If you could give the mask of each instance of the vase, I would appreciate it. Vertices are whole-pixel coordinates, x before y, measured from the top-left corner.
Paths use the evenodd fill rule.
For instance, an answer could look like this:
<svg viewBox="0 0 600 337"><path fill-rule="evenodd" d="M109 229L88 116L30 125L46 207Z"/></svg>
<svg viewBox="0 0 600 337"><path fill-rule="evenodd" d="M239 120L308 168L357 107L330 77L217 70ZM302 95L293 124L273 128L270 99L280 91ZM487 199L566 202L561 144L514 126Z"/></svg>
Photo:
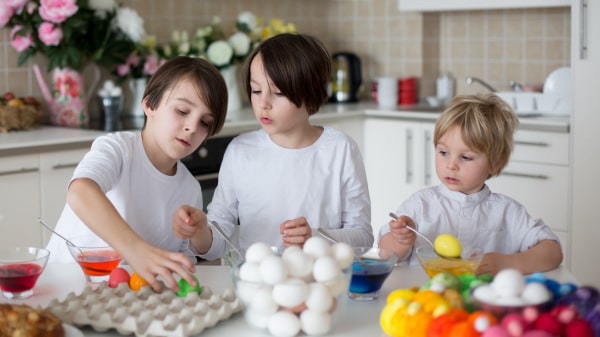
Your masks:
<svg viewBox="0 0 600 337"><path fill-rule="evenodd" d="M51 73L51 85L48 86L38 66L34 64L33 69L48 109L49 117L49 123L52 125L83 128L88 128L90 119L88 107L93 92L100 78L100 71L96 65L92 64L92 81L87 91L84 84L84 75L80 72L68 67L53 69Z"/></svg>
<svg viewBox="0 0 600 337"><path fill-rule="evenodd" d="M240 114L242 107L242 101L239 88L240 80L238 74L238 65L232 65L225 68L221 69L221 73L225 81L227 87L228 93L228 100L227 119L230 120L235 119L240 116Z"/></svg>
<svg viewBox="0 0 600 337"><path fill-rule="evenodd" d="M145 116L142 104L143 97L145 89L147 82L147 78L134 78L129 81L128 85L130 89L131 93L130 102L130 108L126 112L123 117L123 124L126 129L142 129L144 124Z"/></svg>

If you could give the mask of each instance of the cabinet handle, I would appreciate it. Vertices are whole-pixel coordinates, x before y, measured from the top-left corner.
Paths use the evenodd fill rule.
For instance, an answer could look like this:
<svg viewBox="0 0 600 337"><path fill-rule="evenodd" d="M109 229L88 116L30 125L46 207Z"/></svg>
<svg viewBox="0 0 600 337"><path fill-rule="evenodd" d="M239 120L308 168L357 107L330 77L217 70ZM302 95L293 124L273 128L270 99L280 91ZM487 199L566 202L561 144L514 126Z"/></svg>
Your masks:
<svg viewBox="0 0 600 337"><path fill-rule="evenodd" d="M534 146L543 147L548 147L551 145L545 142L538 142L520 141L515 141L514 143L518 145Z"/></svg>
<svg viewBox="0 0 600 337"><path fill-rule="evenodd" d="M586 0L580 0L579 9L580 18L579 23L580 23L579 28L579 59L582 60L586 58L587 44L586 16L587 4Z"/></svg>
<svg viewBox="0 0 600 337"><path fill-rule="evenodd" d="M425 185L427 186L431 184L431 179L432 163L431 156L432 158L431 143L432 138L430 132L426 131L425 132L424 152L425 154Z"/></svg>
<svg viewBox="0 0 600 337"><path fill-rule="evenodd" d="M413 179L413 172L412 168L413 162L413 150L412 152L413 144L413 138L412 131L407 129L406 138L406 183L408 184L412 183Z"/></svg>
<svg viewBox="0 0 600 337"><path fill-rule="evenodd" d="M38 172L39 170L39 168L20 168L22 169L16 170L4 171L0 172L0 176L6 176L10 175L27 173Z"/></svg>
<svg viewBox="0 0 600 337"><path fill-rule="evenodd" d="M65 164L57 164L53 166L52 165L52 170L58 170L63 169L74 168L79 164L77 163L69 163Z"/></svg>
<svg viewBox="0 0 600 337"><path fill-rule="evenodd" d="M535 179L546 180L550 178L546 175L540 174L532 174L522 173L506 171L504 172L502 172L501 175L512 176L514 177L531 178Z"/></svg>

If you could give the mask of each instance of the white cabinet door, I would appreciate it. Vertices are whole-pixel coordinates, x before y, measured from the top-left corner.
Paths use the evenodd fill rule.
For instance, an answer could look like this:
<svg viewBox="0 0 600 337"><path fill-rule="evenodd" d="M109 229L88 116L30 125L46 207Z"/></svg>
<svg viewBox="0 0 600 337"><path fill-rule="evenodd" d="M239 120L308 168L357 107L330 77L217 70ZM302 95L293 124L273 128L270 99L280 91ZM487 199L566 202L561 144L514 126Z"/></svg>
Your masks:
<svg viewBox="0 0 600 337"><path fill-rule="evenodd" d="M321 122L314 122L314 124L319 125L325 125L336 129L345 133L349 136L354 139L359 147L362 154L364 154L364 127L363 122L365 117L361 115L359 116L349 116L345 118L337 118Z"/></svg>
<svg viewBox="0 0 600 337"><path fill-rule="evenodd" d="M36 221L40 211L40 201L39 184L40 176L38 154L24 155L4 157L0 161L0 246L4 247L11 246L41 246L42 242L40 225Z"/></svg>
<svg viewBox="0 0 600 337"><path fill-rule="evenodd" d="M40 186L41 200L41 216L50 226L54 227L64 207L66 200L67 185L72 176L74 169L89 149L82 149L48 152L40 154L41 182ZM43 230L43 240L44 246L48 242L50 235L49 231Z"/></svg>
<svg viewBox="0 0 600 337"><path fill-rule="evenodd" d="M600 21L600 1L586 0L587 6L587 13L580 6L580 1L575 1L571 11L572 17L572 63L574 83L573 91L574 95L574 110L572 120L572 180L571 227L572 231L571 260L571 270L577 279L583 284L590 284L600 288L600 269L597 264L600 259L600 250L597 245L600 237L600 224L597 205L600 198L600 180L598 174L600 170L600 100L597 95L600 84ZM582 43L588 47L581 59L580 55L580 48Z"/></svg>
<svg viewBox="0 0 600 337"><path fill-rule="evenodd" d="M364 122L365 128L364 138L365 144L365 162L371 198L372 224L376 237L380 227L389 221L389 212L393 211L409 196L423 187L437 182L434 167L432 137L433 123L406 121L395 119L385 119L369 118Z"/></svg>

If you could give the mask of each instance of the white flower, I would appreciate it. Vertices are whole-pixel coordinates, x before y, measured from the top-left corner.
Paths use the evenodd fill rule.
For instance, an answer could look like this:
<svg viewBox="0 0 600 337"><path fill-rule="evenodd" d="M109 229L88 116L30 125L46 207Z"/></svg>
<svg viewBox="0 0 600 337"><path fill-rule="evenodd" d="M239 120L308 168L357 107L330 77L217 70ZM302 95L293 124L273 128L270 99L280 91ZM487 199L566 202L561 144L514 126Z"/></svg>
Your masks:
<svg viewBox="0 0 600 337"><path fill-rule="evenodd" d="M229 38L229 42L233 47L236 56L243 56L247 55L250 49L251 41L249 37L244 33L240 32L238 32L234 34Z"/></svg>
<svg viewBox="0 0 600 337"><path fill-rule="evenodd" d="M249 12L243 12L241 13L240 13L237 19L237 23L241 26L245 26L244 29L250 32L250 31L254 31L257 27L257 19L255 15L253 13Z"/></svg>
<svg viewBox="0 0 600 337"><path fill-rule="evenodd" d="M187 55L190 51L191 47L189 42L187 41L182 41L177 47L177 51L179 55Z"/></svg>
<svg viewBox="0 0 600 337"><path fill-rule="evenodd" d="M117 19L117 27L125 33L129 38L135 42L139 42L145 34L143 20L136 11L130 8L119 8L117 12L116 21Z"/></svg>
<svg viewBox="0 0 600 337"><path fill-rule="evenodd" d="M209 46L207 52L207 56L208 60L216 66L221 67L229 64L233 55L233 48L230 44L222 40L218 40L220 41L216 41Z"/></svg>

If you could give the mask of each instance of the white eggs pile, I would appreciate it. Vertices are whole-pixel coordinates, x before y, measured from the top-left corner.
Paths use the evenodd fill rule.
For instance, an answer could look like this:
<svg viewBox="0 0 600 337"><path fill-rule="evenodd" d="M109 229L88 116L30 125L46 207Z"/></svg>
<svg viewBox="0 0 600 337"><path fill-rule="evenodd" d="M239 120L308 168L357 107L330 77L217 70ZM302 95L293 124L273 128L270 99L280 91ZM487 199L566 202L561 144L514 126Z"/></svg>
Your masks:
<svg viewBox="0 0 600 337"><path fill-rule="evenodd" d="M272 336L296 336L302 331L308 335L322 335L330 331L332 324L332 316L337 306L337 296L347 292L351 276L348 269L354 260L354 251L348 244L338 243L331 245L321 237L311 237L302 247L287 247L281 255L276 254L271 247L264 243L255 243L248 248L245 255L245 261L234 274L238 298L245 304L244 316L249 325L262 329L267 329Z"/></svg>
<svg viewBox="0 0 600 337"><path fill-rule="evenodd" d="M552 296L551 292L547 288L543 283L535 282L526 283L523 275L520 271L513 269L504 269L498 273L490 284L482 285L474 289L473 296L476 300L484 303L502 306L517 307L542 304L550 300Z"/></svg>

